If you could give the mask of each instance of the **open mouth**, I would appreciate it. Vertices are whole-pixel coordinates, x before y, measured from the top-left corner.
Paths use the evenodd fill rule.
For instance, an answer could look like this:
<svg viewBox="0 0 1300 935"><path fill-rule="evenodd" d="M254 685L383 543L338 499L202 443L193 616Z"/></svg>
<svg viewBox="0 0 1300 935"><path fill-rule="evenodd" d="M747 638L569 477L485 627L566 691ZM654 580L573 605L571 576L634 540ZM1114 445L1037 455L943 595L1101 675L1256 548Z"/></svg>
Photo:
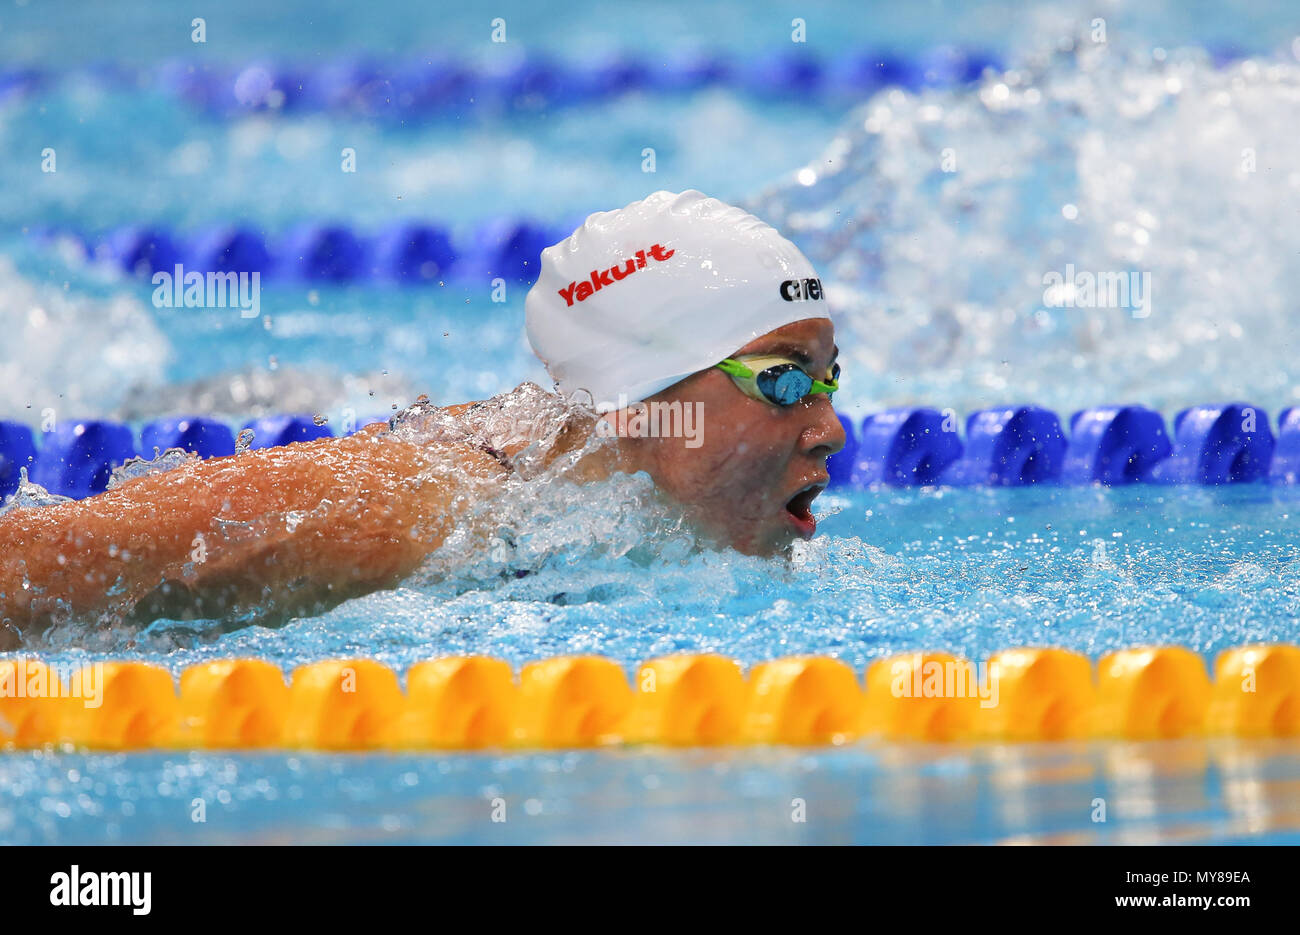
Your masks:
<svg viewBox="0 0 1300 935"><path fill-rule="evenodd" d="M824 489L824 484L816 483L802 489L787 501L785 508L799 532L805 538L811 538L816 529L816 521L811 512L811 505Z"/></svg>

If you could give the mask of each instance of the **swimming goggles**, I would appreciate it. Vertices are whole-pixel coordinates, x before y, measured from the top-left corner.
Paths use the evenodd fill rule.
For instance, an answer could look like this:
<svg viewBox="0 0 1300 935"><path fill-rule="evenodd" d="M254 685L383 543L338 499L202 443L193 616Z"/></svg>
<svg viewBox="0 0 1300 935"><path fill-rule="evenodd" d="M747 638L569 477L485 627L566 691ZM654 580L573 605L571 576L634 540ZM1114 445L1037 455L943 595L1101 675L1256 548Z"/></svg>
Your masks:
<svg viewBox="0 0 1300 935"><path fill-rule="evenodd" d="M838 390L839 364L832 364L825 382L815 379L796 363L784 357L761 355L746 355L722 360L716 367L729 375L741 391L752 398L779 406L790 406L813 394L825 394L829 397Z"/></svg>

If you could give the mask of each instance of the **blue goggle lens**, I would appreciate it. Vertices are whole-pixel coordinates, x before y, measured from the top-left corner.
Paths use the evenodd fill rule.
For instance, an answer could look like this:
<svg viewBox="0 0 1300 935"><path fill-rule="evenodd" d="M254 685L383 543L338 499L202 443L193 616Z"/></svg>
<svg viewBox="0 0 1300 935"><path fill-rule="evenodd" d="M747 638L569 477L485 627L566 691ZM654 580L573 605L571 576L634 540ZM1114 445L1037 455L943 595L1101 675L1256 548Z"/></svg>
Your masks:
<svg viewBox="0 0 1300 935"><path fill-rule="evenodd" d="M762 394L777 405L789 406L794 404L807 396L812 390L812 378L793 364L783 364L762 370L756 377L756 385Z"/></svg>

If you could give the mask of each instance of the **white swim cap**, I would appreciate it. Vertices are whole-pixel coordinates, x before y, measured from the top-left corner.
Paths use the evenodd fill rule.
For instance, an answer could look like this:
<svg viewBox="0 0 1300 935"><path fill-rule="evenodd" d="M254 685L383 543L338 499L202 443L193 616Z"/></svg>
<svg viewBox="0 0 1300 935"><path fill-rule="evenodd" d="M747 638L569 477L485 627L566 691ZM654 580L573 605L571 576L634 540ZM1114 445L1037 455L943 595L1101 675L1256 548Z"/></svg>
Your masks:
<svg viewBox="0 0 1300 935"><path fill-rule="evenodd" d="M692 190L676 194L661 190L620 210L592 214L569 238L542 251L539 278L526 297L526 330L531 346L565 396L586 392L597 412L607 412L647 398L694 373L713 366L759 336L798 320L829 317L820 281L811 264L793 244L753 215Z"/></svg>

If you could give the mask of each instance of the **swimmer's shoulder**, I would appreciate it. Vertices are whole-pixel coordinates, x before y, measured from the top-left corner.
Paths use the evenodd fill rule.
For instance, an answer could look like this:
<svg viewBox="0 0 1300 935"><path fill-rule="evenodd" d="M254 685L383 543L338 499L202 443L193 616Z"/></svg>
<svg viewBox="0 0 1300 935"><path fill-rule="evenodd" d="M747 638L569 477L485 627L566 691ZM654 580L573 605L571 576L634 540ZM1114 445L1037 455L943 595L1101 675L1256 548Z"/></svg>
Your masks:
<svg viewBox="0 0 1300 935"><path fill-rule="evenodd" d="M321 439L317 442L333 443L342 451L367 460L374 459L396 470L411 473L425 473L432 469L435 474L453 473L482 478L510 473L510 464L507 456L486 443L480 443L470 436L463 438L448 436L431 438L394 432L390 423L382 422L366 426L344 438ZM472 402L441 408L445 413L456 414L481 404Z"/></svg>

